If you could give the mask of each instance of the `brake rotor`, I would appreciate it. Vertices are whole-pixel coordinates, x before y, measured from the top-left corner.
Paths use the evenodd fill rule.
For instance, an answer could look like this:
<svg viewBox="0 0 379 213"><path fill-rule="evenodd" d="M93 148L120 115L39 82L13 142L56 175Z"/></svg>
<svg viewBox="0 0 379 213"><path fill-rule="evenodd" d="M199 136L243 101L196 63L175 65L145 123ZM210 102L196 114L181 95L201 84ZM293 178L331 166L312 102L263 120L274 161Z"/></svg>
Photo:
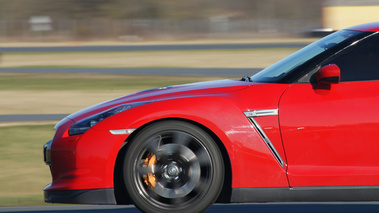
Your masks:
<svg viewBox="0 0 379 213"><path fill-rule="evenodd" d="M148 153L146 158L144 162L144 166L148 168L148 171L154 171L155 163L156 165L157 161L156 155L152 155L151 153ZM155 187L157 182L156 179L155 174L152 172L148 172L147 176L143 176L145 184L150 188L154 188Z"/></svg>

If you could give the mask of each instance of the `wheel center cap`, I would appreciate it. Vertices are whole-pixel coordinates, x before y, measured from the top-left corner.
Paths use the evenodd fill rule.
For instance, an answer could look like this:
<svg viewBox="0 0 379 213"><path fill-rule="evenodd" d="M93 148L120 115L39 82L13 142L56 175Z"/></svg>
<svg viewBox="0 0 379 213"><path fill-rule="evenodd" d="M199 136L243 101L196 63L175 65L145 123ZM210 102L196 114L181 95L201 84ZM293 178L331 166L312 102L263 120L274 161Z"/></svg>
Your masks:
<svg viewBox="0 0 379 213"><path fill-rule="evenodd" d="M178 170L177 166L169 166L167 170L168 175L171 176L177 176L179 173L179 168Z"/></svg>

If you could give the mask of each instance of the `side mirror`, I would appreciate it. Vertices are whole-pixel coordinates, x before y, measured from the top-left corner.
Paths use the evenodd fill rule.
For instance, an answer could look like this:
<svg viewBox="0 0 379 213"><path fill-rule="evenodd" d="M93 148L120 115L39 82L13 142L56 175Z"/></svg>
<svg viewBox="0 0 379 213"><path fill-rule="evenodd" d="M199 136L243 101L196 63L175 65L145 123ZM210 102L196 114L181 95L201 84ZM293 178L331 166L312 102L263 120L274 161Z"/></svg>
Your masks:
<svg viewBox="0 0 379 213"><path fill-rule="evenodd" d="M340 73L340 68L335 64L330 64L321 68L316 74L316 78L317 84L325 84L323 85L338 84L340 81L341 76Z"/></svg>

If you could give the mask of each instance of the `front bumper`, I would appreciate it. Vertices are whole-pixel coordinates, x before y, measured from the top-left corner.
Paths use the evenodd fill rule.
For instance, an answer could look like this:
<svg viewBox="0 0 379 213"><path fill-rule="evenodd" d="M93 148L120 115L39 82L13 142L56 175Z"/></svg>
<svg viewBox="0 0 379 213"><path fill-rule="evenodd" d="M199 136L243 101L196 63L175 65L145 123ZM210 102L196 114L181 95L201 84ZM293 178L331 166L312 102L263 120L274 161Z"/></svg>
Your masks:
<svg viewBox="0 0 379 213"><path fill-rule="evenodd" d="M44 188L44 198L45 202L50 203L61 203L92 204L116 204L116 201L113 188L97 189L92 189L70 190L51 190L51 184L50 184ZM51 168L51 150L52 140L49 140L43 147L44 162Z"/></svg>
<svg viewBox="0 0 379 213"><path fill-rule="evenodd" d="M45 202L50 203L65 203L88 204L116 204L116 200L114 194L114 188L109 188L107 189L101 189L79 190L56 190L50 191L45 189L44 194Z"/></svg>
<svg viewBox="0 0 379 213"><path fill-rule="evenodd" d="M44 162L49 166L52 177L52 182L44 188L45 202L52 203L70 203L93 204L116 204L114 188L114 172L115 164L118 154L128 135L124 134L113 134L108 130L99 130L92 128L84 134L69 136L67 132L68 128L72 125L72 121L68 121L60 126L57 130L53 140L51 140L43 146L43 154Z"/></svg>

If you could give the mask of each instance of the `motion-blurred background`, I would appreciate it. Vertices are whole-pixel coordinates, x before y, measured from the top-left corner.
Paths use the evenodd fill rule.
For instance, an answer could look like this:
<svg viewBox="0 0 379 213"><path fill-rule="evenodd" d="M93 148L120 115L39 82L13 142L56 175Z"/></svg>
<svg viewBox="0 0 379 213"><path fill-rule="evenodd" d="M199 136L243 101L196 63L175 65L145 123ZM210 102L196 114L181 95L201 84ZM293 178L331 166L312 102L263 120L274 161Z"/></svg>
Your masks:
<svg viewBox="0 0 379 213"><path fill-rule="evenodd" d="M0 0L0 39L11 41L62 41L99 39L122 40L179 39L210 38L250 38L258 36L284 36L293 35L302 31L322 26L322 12L323 0L314 0L310 1L298 0L238 0L234 1L226 0L162 0L158 1L146 0L66 0L62 1L46 0Z"/></svg>
<svg viewBox="0 0 379 213"><path fill-rule="evenodd" d="M62 41L95 40L109 40L128 41L188 39L242 38L298 36L316 29L331 29L336 30L363 22L375 21L379 17L377 0L314 0L310 1L300 0L193 0L162 0L158 1L146 0L14 0L0 0L0 41Z"/></svg>
<svg viewBox="0 0 379 213"><path fill-rule="evenodd" d="M226 78L240 78L244 75L250 75L290 54L320 37L332 32L349 26L367 22L379 21L379 0L190 0L4 0L0 0L0 206L18 206L43 205L43 187L51 181L49 170L43 162L42 146L54 136L54 124L66 115L91 105L114 98L148 88Z"/></svg>

